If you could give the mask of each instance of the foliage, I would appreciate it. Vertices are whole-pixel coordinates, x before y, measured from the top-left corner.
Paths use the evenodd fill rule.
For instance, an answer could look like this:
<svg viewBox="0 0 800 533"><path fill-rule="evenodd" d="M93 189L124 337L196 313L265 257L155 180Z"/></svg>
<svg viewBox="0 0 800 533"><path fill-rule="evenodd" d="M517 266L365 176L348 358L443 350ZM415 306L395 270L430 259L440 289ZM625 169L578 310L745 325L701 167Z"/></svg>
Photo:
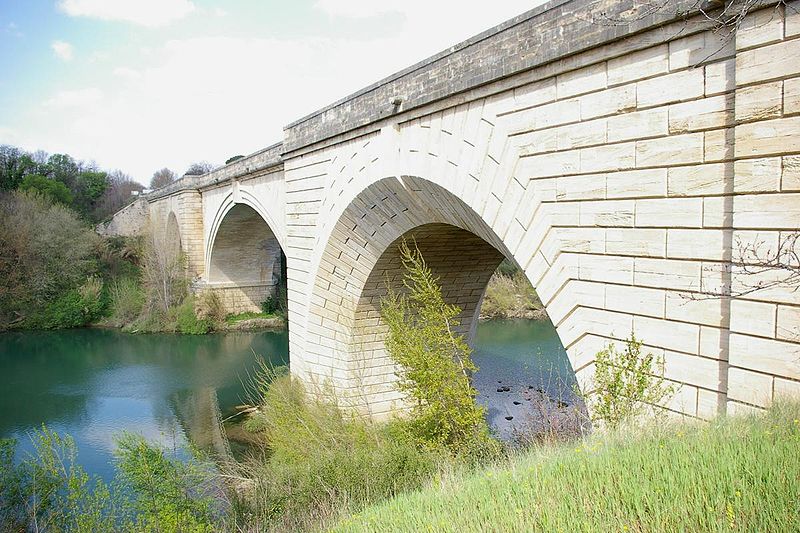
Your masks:
<svg viewBox="0 0 800 533"><path fill-rule="evenodd" d="M583 391L593 421L614 429L625 423L634 421L650 407L662 405L674 395L675 389L673 385L667 384L664 378L664 361L650 353L642 355L642 342L632 334L625 342L625 349L619 352L614 344L609 343L606 348L596 355L594 378L589 390Z"/></svg>
<svg viewBox="0 0 800 533"><path fill-rule="evenodd" d="M67 293L77 290L96 270L95 255L100 239L91 229L85 226L73 212L63 206L52 203L36 193L16 191L0 195L0 327L13 323L17 325L27 317L43 313L61 297L74 303L80 303L79 293L72 292L67 299Z"/></svg>
<svg viewBox="0 0 800 533"><path fill-rule="evenodd" d="M225 317L225 322L228 324L234 324L245 320L258 319L265 319L278 317L280 315L274 314L270 314L262 312L241 312L243 313L230 314Z"/></svg>
<svg viewBox="0 0 800 533"><path fill-rule="evenodd" d="M490 318L507 318L522 317L536 311L543 311L543 306L534 289L523 272L519 270L510 275L502 274L503 270L499 267L490 280L485 293L481 309L481 315Z"/></svg>
<svg viewBox="0 0 800 533"><path fill-rule="evenodd" d="M5 190L13 190L17 188L22 181L25 175L38 172L37 166L30 155L18 148L8 145L0 145L0 189Z"/></svg>
<svg viewBox="0 0 800 533"><path fill-rule="evenodd" d="M726 531L760 531L787 532L800 530L800 511L796 500L800 490L800 453L800 404L776 405L769 412L759 415L716 420L708 424L661 424L647 429L643 434L603 433L576 444L538 448L476 473L459 471L419 492L401 495L340 522L332 531L343 532L441 531L446 532L479 531L633 531L644 532L679 531L711 532Z"/></svg>
<svg viewBox="0 0 800 533"><path fill-rule="evenodd" d="M225 161L225 165L227 165L234 162L244 158L244 156L242 155L236 155L229 158Z"/></svg>
<svg viewBox="0 0 800 533"><path fill-rule="evenodd" d="M227 315L225 307L217 291L209 290L202 293L200 300L199 310L198 315L203 318L207 319L213 328L221 327L226 321Z"/></svg>
<svg viewBox="0 0 800 533"><path fill-rule="evenodd" d="M185 299L176 309L176 321L178 331L183 334L194 335L202 335L208 333L212 327L212 321L206 317L202 318L198 317L195 308L195 302L194 298L190 296Z"/></svg>
<svg viewBox="0 0 800 533"><path fill-rule="evenodd" d="M370 503L383 500L401 492L421 486L447 457L419 447L409 440L402 438L395 425L375 424L351 411L345 411L337 407L337 397L331 389L315 386L310 395L299 380L278 370L267 368L263 364L254 382L256 391L263 397L258 403L259 409L248 421L246 427L261 434L267 447L262 453L239 466L233 473L236 477L249 479L247 494L239 503L236 518L237 526L243 529L260 531L268 528L280 531L316 528L345 510L357 510Z"/></svg>
<svg viewBox="0 0 800 533"><path fill-rule="evenodd" d="M98 277L90 277L80 288L70 290L45 306L42 310L35 311L23 321L23 326L32 329L57 329L79 327L95 322L101 317L105 307L102 297L103 283Z"/></svg>
<svg viewBox="0 0 800 533"><path fill-rule="evenodd" d="M281 307L278 298L272 296L268 296L265 301L262 302L261 305L262 312L266 315L273 315L280 311Z"/></svg>
<svg viewBox="0 0 800 533"><path fill-rule="evenodd" d="M140 436L127 433L117 438L118 476L119 480L136 529L141 531L210 532L215 530L213 524L216 519L214 500L212 496L216 475L208 463L197 459L199 452L190 450L195 455L186 462L175 456L170 457L165 449L148 443Z"/></svg>
<svg viewBox="0 0 800 533"><path fill-rule="evenodd" d="M156 232L152 232L144 244L142 256L142 272L143 284L147 298L148 312L156 311L166 314L171 308L180 304L187 295L188 287L188 281L186 277L185 258L180 248L180 244L164 238Z"/></svg>
<svg viewBox="0 0 800 533"><path fill-rule="evenodd" d="M117 439L117 477L114 485L106 485L99 477L89 477L77 461L77 449L71 437L62 436L45 427L31 435L34 453L18 462L14 461L15 441L0 440L0 527L3 531L92 532L134 531L151 532L208 532L216 530L215 523L220 522L212 494L216 477L208 462L197 455L184 459L167 453L163 447L151 445L138 436L126 434Z"/></svg>
<svg viewBox="0 0 800 533"><path fill-rule="evenodd" d="M478 369L471 360L471 350L464 339L457 332L460 308L445 303L438 282L416 246L412 249L404 241L399 248L405 272L404 287L408 294L399 294L390 287L388 295L381 303L381 315L389 330L385 344L391 359L399 365L399 389L407 395L412 404L412 413L407 425L411 435L419 444L434 448L442 446L457 455L470 455L493 449L492 440L484 417L485 409L474 401L477 393L470 383L470 375Z"/></svg>
<svg viewBox="0 0 800 533"><path fill-rule="evenodd" d="M141 315L145 300L145 295L139 283L135 278L127 277L121 277L113 280L109 285L110 313L107 324L121 327L133 322Z"/></svg>
<svg viewBox="0 0 800 533"><path fill-rule="evenodd" d="M55 203L59 203L67 206L71 204L73 200L73 196L67 187L62 182L50 179L38 174L30 174L25 176L19 186L19 190L26 191L33 190Z"/></svg>

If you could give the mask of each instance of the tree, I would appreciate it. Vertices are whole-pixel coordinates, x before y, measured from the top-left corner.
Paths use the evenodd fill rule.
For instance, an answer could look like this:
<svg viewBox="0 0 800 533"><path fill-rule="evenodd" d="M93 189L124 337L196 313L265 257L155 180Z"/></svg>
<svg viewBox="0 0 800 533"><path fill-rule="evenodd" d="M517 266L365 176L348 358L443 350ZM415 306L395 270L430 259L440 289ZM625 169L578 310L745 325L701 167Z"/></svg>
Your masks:
<svg viewBox="0 0 800 533"><path fill-rule="evenodd" d="M232 163L236 161L244 158L244 156L242 155L237 155L231 157L225 161L225 165Z"/></svg>
<svg viewBox="0 0 800 533"><path fill-rule="evenodd" d="M101 197L96 203L94 218L97 220L102 220L106 217L116 212L129 203L134 198L133 191L140 192L144 189L144 186L134 180L128 175L118 170L108 173L108 186Z"/></svg>
<svg viewBox="0 0 800 533"><path fill-rule="evenodd" d="M165 167L155 172L151 178L150 183L150 189L158 189L166 186L172 183L176 180L176 176L174 172L169 169Z"/></svg>
<svg viewBox="0 0 800 533"><path fill-rule="evenodd" d="M416 246L412 249L404 242L398 246L405 271L403 286L406 293L400 294L390 287L388 294L381 302L381 315L389 330L385 342L386 350L394 362L398 364L399 389L407 394L412 404L413 417L409 424L412 436L422 445L436 447L442 446L459 456L486 450L491 441L485 418L485 409L474 401L478 392L471 385L471 376L477 369L471 359L471 350L462 336L456 333L461 308L444 302L440 285Z"/></svg>
<svg viewBox="0 0 800 533"><path fill-rule="evenodd" d="M66 154L53 154L47 159L48 176L62 182L74 193L77 188L77 177L80 170L79 164L70 156Z"/></svg>
<svg viewBox="0 0 800 533"><path fill-rule="evenodd" d="M72 194L69 190L62 182L50 179L44 176L37 174L30 174L25 176L18 188L23 191L36 191L43 196L54 202L69 206L73 200Z"/></svg>
<svg viewBox="0 0 800 533"><path fill-rule="evenodd" d="M205 161L201 162L197 162L190 165L190 166L184 174L185 175L193 176L197 176L205 174L213 170L213 165L208 162Z"/></svg>
<svg viewBox="0 0 800 533"><path fill-rule="evenodd" d="M16 189L22 181L25 175L34 172L35 163L28 154L18 148L8 145L0 145L0 189L9 190Z"/></svg>

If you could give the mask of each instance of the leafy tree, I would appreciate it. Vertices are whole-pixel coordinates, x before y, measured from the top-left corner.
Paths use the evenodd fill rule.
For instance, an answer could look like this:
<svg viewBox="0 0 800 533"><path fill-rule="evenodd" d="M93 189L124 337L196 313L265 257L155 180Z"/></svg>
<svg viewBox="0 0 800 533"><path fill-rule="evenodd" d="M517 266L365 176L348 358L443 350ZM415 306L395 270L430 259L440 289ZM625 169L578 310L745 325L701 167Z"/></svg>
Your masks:
<svg viewBox="0 0 800 533"><path fill-rule="evenodd" d="M140 192L144 189L143 185L135 181L128 175L118 170L108 173L108 185L103 194L95 203L94 220L101 220L116 212L128 204L135 197L133 192Z"/></svg>
<svg viewBox="0 0 800 533"><path fill-rule="evenodd" d="M0 145L0 189L11 190L16 189L22 181L25 175L33 172L36 166L30 155L16 147L8 145Z"/></svg>
<svg viewBox="0 0 800 533"><path fill-rule="evenodd" d="M25 191L36 191L44 197L48 198L52 201L68 206L72 203L73 199L72 193L69 190L62 182L54 180L38 174L28 174L19 185L19 189Z"/></svg>
<svg viewBox="0 0 800 533"><path fill-rule="evenodd" d="M176 180L176 176L174 172L169 169L165 167L155 172L152 177L150 183L150 189L158 189L163 187L172 183Z"/></svg>
<svg viewBox="0 0 800 533"><path fill-rule="evenodd" d="M78 163L70 156L66 154L52 154L47 161L48 174L52 178L62 182L73 192L77 189L77 177L80 171Z"/></svg>
<svg viewBox="0 0 800 533"><path fill-rule="evenodd" d="M237 155L231 157L225 161L225 165L229 164L236 161L244 158L244 156L242 155Z"/></svg>
<svg viewBox="0 0 800 533"><path fill-rule="evenodd" d="M471 360L471 350L462 336L454 332L460 323L456 317L462 312L459 307L445 303L437 280L416 246L412 249L404 242L398 247L405 271L402 295L389 286L389 294L381 301L381 315L389 330L385 345L392 360L399 365L399 389L407 394L412 403L413 416L409 424L411 436L424 446L444 447L457 455L469 455L489 451L493 445L485 419L485 409L474 401L478 392L471 386L470 376L478 369Z"/></svg>

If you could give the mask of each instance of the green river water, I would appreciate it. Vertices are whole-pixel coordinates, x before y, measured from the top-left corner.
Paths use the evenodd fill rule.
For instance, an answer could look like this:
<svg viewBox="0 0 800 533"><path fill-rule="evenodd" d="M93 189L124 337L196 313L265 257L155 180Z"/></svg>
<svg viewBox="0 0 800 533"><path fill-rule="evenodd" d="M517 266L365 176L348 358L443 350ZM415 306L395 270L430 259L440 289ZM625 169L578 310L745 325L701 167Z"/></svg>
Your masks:
<svg viewBox="0 0 800 533"><path fill-rule="evenodd" d="M219 421L248 399L245 385L256 364L256 353L275 365L288 362L288 337L286 332L225 333L202 336L158 335L132 335L106 329L80 329L49 332L9 332L0 335L0 437L16 437L20 455L30 451L29 433L43 424L58 432L70 434L77 443L79 461L88 472L110 479L113 474L114 435L127 430L171 446L180 446L189 440L202 448L218 450L226 444ZM481 323L476 334L474 359L480 368L474 380L481 402L488 406L489 421L503 434L509 424L504 417L521 415L526 403L513 404L528 387L544 388L552 397L568 397L574 378L567 357L550 321L494 321ZM497 393L498 382L511 388L510 392Z"/></svg>

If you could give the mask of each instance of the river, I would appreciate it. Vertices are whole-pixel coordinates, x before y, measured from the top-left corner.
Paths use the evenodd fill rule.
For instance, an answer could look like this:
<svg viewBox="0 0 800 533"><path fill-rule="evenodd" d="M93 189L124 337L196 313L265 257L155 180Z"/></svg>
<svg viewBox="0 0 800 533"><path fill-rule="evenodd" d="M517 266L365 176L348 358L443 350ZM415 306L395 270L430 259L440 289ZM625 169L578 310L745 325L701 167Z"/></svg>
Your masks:
<svg viewBox="0 0 800 533"><path fill-rule="evenodd" d="M109 479L113 476L114 435L127 430L171 446L181 446L189 440L202 448L218 450L226 445L217 420L233 412L236 406L248 400L245 385L256 364L256 353L275 366L287 363L288 339L287 332L226 333L194 337L167 334L133 335L105 329L79 329L48 332L13 332L0 334L0 437L17 438L20 455L32 450L28 434L45 424L52 430L71 435L77 444L79 461L88 472ZM568 397L574 380L569 362L552 325L547 321L492 321L479 324L476 336L474 358L480 369L473 379L481 402L487 406L490 423L506 436L512 423L505 418L523 416L526 404L523 397L532 387L544 389L551 397ZM496 391L507 386L510 391Z"/></svg>

